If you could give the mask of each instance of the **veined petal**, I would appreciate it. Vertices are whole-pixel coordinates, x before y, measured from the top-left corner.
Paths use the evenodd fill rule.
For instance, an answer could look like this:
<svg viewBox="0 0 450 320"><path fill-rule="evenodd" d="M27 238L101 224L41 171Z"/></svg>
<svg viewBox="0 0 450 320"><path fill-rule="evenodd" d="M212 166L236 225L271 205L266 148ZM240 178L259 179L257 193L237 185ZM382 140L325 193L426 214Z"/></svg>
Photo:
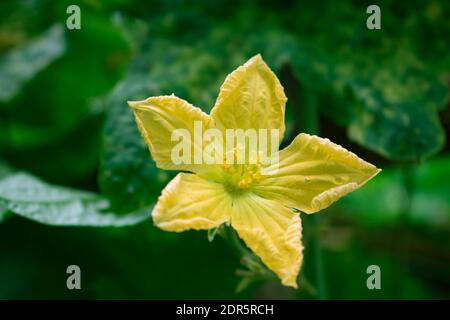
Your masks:
<svg viewBox="0 0 450 320"><path fill-rule="evenodd" d="M200 230L213 228L229 220L230 216L231 200L221 184L209 181L199 177L195 174L183 173L179 173L164 189L152 213L153 220L156 226L165 230L179 232L190 229Z"/></svg>
<svg viewBox="0 0 450 320"><path fill-rule="evenodd" d="M278 79L263 60L260 55L256 55L247 62L228 75L221 87L219 95L211 114L215 121L217 126L223 130L228 129L279 129L279 137L281 142L285 129L284 120L286 97L283 88Z"/></svg>
<svg viewBox="0 0 450 320"><path fill-rule="evenodd" d="M279 153L279 168L275 173L264 177L259 185L255 186L255 193L265 198L281 201L285 206L292 207L307 213L314 213L329 206L338 199L361 186L381 171L381 170L340 146L326 139L302 133L298 135L290 145Z"/></svg>
<svg viewBox="0 0 450 320"><path fill-rule="evenodd" d="M200 140L194 140L194 123L202 124L202 130L206 130L212 126L212 121L209 115L203 112L186 101L175 96L163 96L151 97L145 100L129 102L130 107L133 109L138 127L149 148L153 158L159 168L166 169L191 171L195 172L199 170L199 165L194 163L194 152L202 152L203 146L199 144ZM190 139L190 161L181 163L175 162L172 158L172 152L175 146L182 142L183 138L179 136L172 142L172 135L176 129L181 133L186 133L185 137ZM202 134L200 131L200 139Z"/></svg>
<svg viewBox="0 0 450 320"><path fill-rule="evenodd" d="M250 249L279 277L284 285L297 288L297 278L303 258L303 247L301 243L301 223L299 215L294 213L290 210L275 201L265 199L253 194L234 199L231 222L232 226Z"/></svg>

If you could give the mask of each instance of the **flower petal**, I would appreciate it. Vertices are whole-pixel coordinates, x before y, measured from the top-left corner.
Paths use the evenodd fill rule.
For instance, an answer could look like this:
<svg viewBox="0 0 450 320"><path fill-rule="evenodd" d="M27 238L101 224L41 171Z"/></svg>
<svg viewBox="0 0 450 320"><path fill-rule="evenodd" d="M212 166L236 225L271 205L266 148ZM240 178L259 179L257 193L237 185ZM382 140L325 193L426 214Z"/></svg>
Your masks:
<svg viewBox="0 0 450 320"><path fill-rule="evenodd" d="M152 213L153 220L156 226L164 230L180 232L190 229L200 230L213 228L229 220L230 216L231 201L228 195L220 184L203 179L194 174L180 173L164 188Z"/></svg>
<svg viewBox="0 0 450 320"><path fill-rule="evenodd" d="M251 250L260 257L263 262L279 277L284 285L297 288L297 278L303 258L303 247L301 243L301 223L299 215L294 213L289 209L274 201L264 199L253 194L234 199L231 223L233 227Z"/></svg>
<svg viewBox="0 0 450 320"><path fill-rule="evenodd" d="M170 96L163 96L151 97L145 100L129 102L130 107L133 109L138 127L149 148L153 158L159 168L173 170L198 171L199 165L193 164L194 150L202 150L202 148L194 139L194 122L197 121L202 124L202 131L211 127L212 123L211 117L186 101L175 96ZM183 139L172 141L172 135L175 129L185 129L189 136L191 143L190 163L177 163L172 160L172 152L174 148Z"/></svg>
<svg viewBox="0 0 450 320"><path fill-rule="evenodd" d="M262 59L260 55L256 55L247 62L228 75L221 87L219 95L210 115L215 119L217 127L223 130L228 129L280 129L279 134L280 142L283 136L285 128L284 122L285 106L287 99L284 93L284 90L276 76Z"/></svg>
<svg viewBox="0 0 450 320"><path fill-rule="evenodd" d="M361 186L381 171L381 170L340 146L326 139L302 133L298 135L290 145L279 153L279 167L277 171L263 178L259 185L255 187L254 192L265 198L281 201L285 206L292 207L307 213L314 213L329 206L338 199Z"/></svg>

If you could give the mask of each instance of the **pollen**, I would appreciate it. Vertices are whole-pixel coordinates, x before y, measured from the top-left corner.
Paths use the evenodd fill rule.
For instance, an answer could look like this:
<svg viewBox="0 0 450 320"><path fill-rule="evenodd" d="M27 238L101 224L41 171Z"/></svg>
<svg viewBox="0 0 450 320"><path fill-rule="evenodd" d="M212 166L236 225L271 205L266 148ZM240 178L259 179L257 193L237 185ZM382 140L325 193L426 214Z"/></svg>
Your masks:
<svg viewBox="0 0 450 320"><path fill-rule="evenodd" d="M261 166L259 162L255 164L224 164L223 168L225 175L225 184L227 191L233 194L239 194L243 193L248 190L253 186L261 181L262 177L261 172Z"/></svg>

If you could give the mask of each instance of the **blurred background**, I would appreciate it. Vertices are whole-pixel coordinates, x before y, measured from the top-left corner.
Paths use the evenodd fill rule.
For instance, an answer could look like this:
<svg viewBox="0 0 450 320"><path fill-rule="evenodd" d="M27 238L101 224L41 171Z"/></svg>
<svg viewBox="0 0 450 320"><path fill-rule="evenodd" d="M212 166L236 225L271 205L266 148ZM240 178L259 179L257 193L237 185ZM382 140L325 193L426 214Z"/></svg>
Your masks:
<svg viewBox="0 0 450 320"><path fill-rule="evenodd" d="M225 299L246 298L297 299L450 299L450 146L446 138L450 129L449 90L450 78L450 2L444 0L416 1L375 1L381 10L381 30L366 29L368 1L165 1L101 0L69 1L29 0L17 1L0 1L0 299L68 298L105 299ZM219 236L210 244L206 232L191 231L179 234L163 232L152 225L149 213L161 190L176 173L157 170L140 136L126 101L174 93L209 112L226 75L259 52L279 77L289 98L286 111L287 132L283 144L287 145L300 131L327 137L384 170L376 178L321 213L318 219L303 215L305 255L299 290L284 288L278 282L253 279L243 283L235 271L242 268L237 251ZM66 289L67 267L74 264L81 267L81 290ZM66 28L67 6L77 4L81 11L81 30ZM377 264L381 271L381 290L368 290L366 269Z"/></svg>

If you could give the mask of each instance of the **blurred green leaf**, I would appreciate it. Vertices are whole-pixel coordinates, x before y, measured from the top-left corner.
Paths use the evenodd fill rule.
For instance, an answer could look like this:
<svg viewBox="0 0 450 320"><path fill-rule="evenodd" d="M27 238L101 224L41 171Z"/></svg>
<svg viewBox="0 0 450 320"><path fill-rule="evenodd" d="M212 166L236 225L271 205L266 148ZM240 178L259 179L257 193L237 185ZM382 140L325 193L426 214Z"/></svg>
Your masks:
<svg viewBox="0 0 450 320"><path fill-rule="evenodd" d="M17 173L0 181L0 200L7 209L23 217L45 224L63 226L120 226L136 224L148 218L148 209L139 211L125 215L119 216L111 212L107 212L109 203L104 199L94 194L46 184L38 179L24 173Z"/></svg>
<svg viewBox="0 0 450 320"><path fill-rule="evenodd" d="M24 86L20 92L0 113L2 130L4 134L0 135L0 146L15 151L29 150L35 148L63 143L64 139L93 117L98 116L98 110L91 110L92 99L108 92L121 77L126 68L130 54L129 45L119 29L112 22L110 16L101 13L87 6L83 12L83 29L71 31L60 28L61 36L64 41L65 47L64 55L49 65ZM85 138L77 143L87 143Z"/></svg>
<svg viewBox="0 0 450 320"><path fill-rule="evenodd" d="M170 174L157 168L150 156L149 151L138 131L132 111L128 108L127 100L135 100L142 99L155 92L155 85L148 80L144 75L131 74L120 82L109 96L105 98L104 103L108 111L107 117L104 129L103 144L99 180L102 193L109 197L114 208L120 211L127 211L147 206L156 200L157 196L162 188L169 180Z"/></svg>
<svg viewBox="0 0 450 320"><path fill-rule="evenodd" d="M350 217L367 227L375 228L384 226L395 225L403 216L407 201L412 201L408 214L409 223L419 226L433 227L437 230L450 230L450 199L448 195L450 191L450 157L441 157L413 167L414 190L409 200L404 182L404 168L398 167L385 169L374 179L368 183L362 188L346 196L334 205L334 209L339 210L342 214ZM367 203L372 204L367 207Z"/></svg>
<svg viewBox="0 0 450 320"><path fill-rule="evenodd" d="M448 103L449 89L445 80L448 76L448 69L435 67L444 65L449 57L433 54L430 46L440 52L450 49L446 36L450 30L450 26L443 13L449 5L439 1L410 5L398 4L392 1L384 1L380 3L383 13L383 26L381 31L368 31L365 25L365 5L350 2L327 4L323 1L318 1L313 4L298 3L296 8L292 12L303 11L302 19L297 19L291 23L294 33L298 33L299 46L297 55L291 62L297 77L308 90L307 95L318 94L322 113L339 125L348 126L348 137L361 145L390 159L397 160L418 160L428 157L442 149L445 140L444 131L438 117L438 111L443 109ZM426 33L431 23L434 30L443 30L431 35ZM408 23L398 28L398 16ZM428 41L421 43L428 36L434 36L436 41ZM321 15L312 15L316 10L320 10ZM329 23L333 23L334 27L329 29ZM420 15L423 10L427 15Z"/></svg>
<svg viewBox="0 0 450 320"><path fill-rule="evenodd" d="M4 56L0 58L0 86L2 89L0 92L0 102L6 102L12 99L21 89L23 84L32 79L35 75L64 54L66 47L62 25L56 24L43 33L43 34L20 47L13 49Z"/></svg>
<svg viewBox="0 0 450 320"><path fill-rule="evenodd" d="M404 51L399 52L391 52L383 62L379 56L377 59L378 63L358 68L356 62L352 73L356 76L349 81L349 86L356 99L355 105L348 105L356 110L355 117L351 122L349 129L350 138L364 146L388 158L398 160L419 160L430 156L438 151L443 147L445 139L444 132L437 114L438 110L445 106L448 93L448 89L446 85L428 73L415 57Z"/></svg>

